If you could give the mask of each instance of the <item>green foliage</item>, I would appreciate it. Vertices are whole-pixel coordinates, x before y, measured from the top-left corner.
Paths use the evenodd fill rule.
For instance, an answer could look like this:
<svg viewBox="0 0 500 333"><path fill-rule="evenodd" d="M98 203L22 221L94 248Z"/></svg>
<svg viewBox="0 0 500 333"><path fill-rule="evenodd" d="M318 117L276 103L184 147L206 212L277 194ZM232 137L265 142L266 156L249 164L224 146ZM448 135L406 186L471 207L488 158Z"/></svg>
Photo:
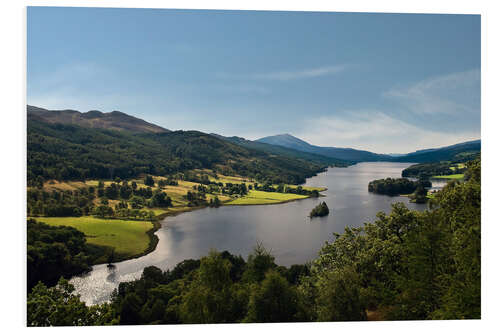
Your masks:
<svg viewBox="0 0 500 333"><path fill-rule="evenodd" d="M368 191L371 192L393 196L404 194L410 194L416 191L420 187L424 188L427 187L431 187L432 184L427 180L412 181L406 178L385 178L387 179L382 179L371 181L368 186Z"/></svg>
<svg viewBox="0 0 500 333"><path fill-rule="evenodd" d="M322 202L312 209L309 215L311 218L314 217L320 217L325 216L329 214L329 209L326 203L327 202Z"/></svg>
<svg viewBox="0 0 500 333"><path fill-rule="evenodd" d="M469 179L466 183L451 182L436 195L432 202L434 209L423 212L410 211L401 203L393 205L393 209L390 215L379 213L377 220L360 228L347 228L343 235L337 235L335 242L326 245L312 267L312 279L309 284L321 290L320 284L323 278L332 274L337 279L341 277L346 267L351 267L359 278L359 293L362 306L367 309L386 309L386 319L439 319L480 318L480 215L480 161L475 161L468 166ZM321 307L317 303L318 313L321 319ZM332 309L331 304L325 309ZM335 303L341 303L338 299Z"/></svg>
<svg viewBox="0 0 500 333"><path fill-rule="evenodd" d="M94 193L88 189L84 188L79 190L69 191L55 191L49 192L42 189L28 189L27 194L27 207L28 215L33 216L77 216L88 215L92 210L94 206L92 201L95 197Z"/></svg>
<svg viewBox="0 0 500 333"><path fill-rule="evenodd" d="M245 322L287 322L300 320L295 316L298 312L298 297L295 289L289 284L285 278L275 271L269 271L260 285L258 284L253 286L248 306L248 312Z"/></svg>
<svg viewBox="0 0 500 333"><path fill-rule="evenodd" d="M329 271L319 277L317 283L318 295L316 301L317 317L318 321L360 321L366 319L365 306L362 301L361 296L361 289L360 280L357 272L351 268L347 267L334 271Z"/></svg>
<svg viewBox="0 0 500 333"><path fill-rule="evenodd" d="M74 287L70 284L65 279L61 278L56 286L49 288L40 282L33 288L32 292L28 294L27 303L27 326L82 326L111 324L115 323L114 316L112 309L108 304L87 307L79 298L79 296L73 294Z"/></svg>
<svg viewBox="0 0 500 333"><path fill-rule="evenodd" d="M31 117L28 121L27 156L27 173L29 186L35 186L45 179L71 180L94 179L129 179L143 174L158 175L169 175L195 169L212 169L227 175L235 174L256 179L261 182L268 181L275 183L288 183L295 184L304 182L306 177L310 177L323 170L329 164L318 161L308 161L294 156L274 154L240 146L204 133L193 131L179 131L163 133L138 134L93 128L85 128L73 125L51 124L39 121Z"/></svg>
<svg viewBox="0 0 500 333"><path fill-rule="evenodd" d="M407 168L402 171L402 176L405 177L424 178L425 179L436 176L452 176L456 174L461 174L468 168L463 166L463 163L472 161L476 159L480 158L480 153L461 153L456 155L449 161L443 161L431 163L422 163L413 165Z"/></svg>
<svg viewBox="0 0 500 333"><path fill-rule="evenodd" d="M61 226L50 226L44 223L40 223L30 218L27 224L27 273L28 289L30 290L37 282L41 281L49 285L53 285L58 281L61 276L68 277L88 270L92 260L90 251L86 243L85 235L81 232L71 227Z"/></svg>
<svg viewBox="0 0 500 333"><path fill-rule="evenodd" d="M243 276L243 280L249 282L261 282L264 278L266 273L270 270L276 267L274 260L275 259L269 251L265 249L263 245L259 242L254 248L253 252L249 255L245 272Z"/></svg>

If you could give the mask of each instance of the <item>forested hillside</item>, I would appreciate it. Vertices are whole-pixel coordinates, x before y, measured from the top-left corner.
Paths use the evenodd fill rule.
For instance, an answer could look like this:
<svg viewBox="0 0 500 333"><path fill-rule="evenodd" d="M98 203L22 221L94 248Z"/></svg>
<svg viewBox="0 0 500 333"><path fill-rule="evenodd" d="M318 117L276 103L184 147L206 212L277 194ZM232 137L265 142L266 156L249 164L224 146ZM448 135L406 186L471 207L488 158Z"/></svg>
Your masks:
<svg viewBox="0 0 500 333"><path fill-rule="evenodd" d="M28 118L27 157L27 176L29 185L34 185L48 179L68 180L87 179L129 179L145 173L155 175L165 175L200 168L207 168L229 175L236 174L249 177L264 182L297 184L304 182L306 177L310 177L324 169L329 164L285 155L273 154L243 147L197 131L181 131L157 133L139 133L133 134L123 131L89 128L72 125L46 123L33 118Z"/></svg>
<svg viewBox="0 0 500 333"><path fill-rule="evenodd" d="M419 151L402 156L393 158L393 161L398 162L413 162L422 163L446 161L450 161L452 160L456 162L464 161L471 160L466 156L474 156L481 152L481 140L475 140L454 145L435 149L430 149Z"/></svg>

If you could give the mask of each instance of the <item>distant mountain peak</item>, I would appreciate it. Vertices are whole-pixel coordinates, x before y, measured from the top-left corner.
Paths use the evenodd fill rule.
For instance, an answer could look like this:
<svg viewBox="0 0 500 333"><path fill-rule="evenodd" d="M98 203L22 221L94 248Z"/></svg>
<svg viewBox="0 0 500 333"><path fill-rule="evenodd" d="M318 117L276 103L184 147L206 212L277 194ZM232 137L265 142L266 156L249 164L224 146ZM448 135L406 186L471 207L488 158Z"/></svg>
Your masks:
<svg viewBox="0 0 500 333"><path fill-rule="evenodd" d="M266 137L256 140L258 142L277 145L305 152L313 153L342 160L359 162L360 161L376 161L389 160L391 157L387 155L376 154L371 152L349 148L328 147L324 147L312 145L305 141L287 133Z"/></svg>
<svg viewBox="0 0 500 333"><path fill-rule="evenodd" d="M160 133L169 132L169 130L119 111L114 111L106 113L97 110L93 110L86 112L81 112L73 110L49 110L29 105L27 106L28 118L49 123L70 124L88 128L97 128L131 132L134 133Z"/></svg>

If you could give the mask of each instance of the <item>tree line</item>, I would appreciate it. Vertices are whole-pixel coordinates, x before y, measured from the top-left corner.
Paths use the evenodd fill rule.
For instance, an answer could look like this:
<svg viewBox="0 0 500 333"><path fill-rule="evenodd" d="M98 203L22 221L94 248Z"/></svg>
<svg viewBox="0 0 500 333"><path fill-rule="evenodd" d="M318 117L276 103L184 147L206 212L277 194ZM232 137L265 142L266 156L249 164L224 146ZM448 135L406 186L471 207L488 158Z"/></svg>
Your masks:
<svg viewBox="0 0 500 333"><path fill-rule="evenodd" d="M387 178L385 179L380 179L372 181L368 184L368 191L371 192L393 196L404 194L410 194L414 193L418 189L424 189L432 186L431 182L427 180L421 180L413 181L409 179L405 178Z"/></svg>

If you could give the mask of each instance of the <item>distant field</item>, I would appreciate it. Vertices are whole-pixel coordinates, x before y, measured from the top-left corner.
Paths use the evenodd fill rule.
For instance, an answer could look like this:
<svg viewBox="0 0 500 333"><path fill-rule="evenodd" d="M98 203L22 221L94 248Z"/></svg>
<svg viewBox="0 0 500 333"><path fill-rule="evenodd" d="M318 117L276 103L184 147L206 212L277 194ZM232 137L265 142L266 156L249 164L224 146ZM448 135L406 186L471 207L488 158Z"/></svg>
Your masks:
<svg viewBox="0 0 500 333"><path fill-rule="evenodd" d="M450 166L450 169L453 170L457 169L457 168L461 169L466 167L465 164L466 163L459 163L455 166Z"/></svg>
<svg viewBox="0 0 500 333"><path fill-rule="evenodd" d="M229 195L220 193L216 194L206 194L206 200L207 202L217 196L223 204L238 205L274 204L293 200L306 198L308 196L294 194L258 191L252 190L248 195L242 198L236 198ZM162 187L162 191L166 193L172 200L173 207L168 209L160 208L143 208L142 210L149 211L153 211L156 216L167 213L167 215L174 214L178 211L192 210L192 207L188 207L188 203L186 196L189 191L197 191L193 188L201 184L183 180L177 180L178 185L169 185ZM44 190L48 191L57 190L76 190L90 186L97 187L99 182L98 180L88 180L84 182L75 181L60 182L54 180L45 182L44 186ZM253 180L244 177L234 176L225 176L219 173L216 178L210 175L209 179L217 182L238 184L245 183L247 186L255 184ZM144 188L144 177L128 180L129 185L134 181L139 188ZM320 192L327 189L324 187L318 187L302 186L303 189L310 191L316 190ZM157 176L153 176L155 183L152 189L159 189L158 182L161 179L166 179L165 177ZM114 207L121 201L108 199L109 207ZM210 170L195 170L200 172L199 177L203 174L208 174ZM93 201L95 205L101 204L101 199L96 197ZM113 182L109 180L104 180L104 186L108 186ZM286 187L297 189L298 185L291 185L285 184ZM279 187L275 183L274 188Z"/></svg>
<svg viewBox="0 0 500 333"><path fill-rule="evenodd" d="M463 179L464 175L465 174L451 174L453 175L448 175L434 176L431 178L446 179Z"/></svg>
<svg viewBox="0 0 500 333"><path fill-rule="evenodd" d="M317 190L318 192L324 191L328 189L324 187L318 187L302 186L303 189L309 191ZM286 187L294 188L294 189L298 187L300 185L286 185Z"/></svg>
<svg viewBox="0 0 500 333"><path fill-rule="evenodd" d="M304 195L290 194L286 193L268 192L252 190L246 196L239 198L227 203L227 205L247 205L270 204L274 204L294 200L306 198L308 197Z"/></svg>
<svg viewBox="0 0 500 333"><path fill-rule="evenodd" d="M97 245L114 247L117 254L125 256L133 256L143 253L148 247L150 240L146 232L153 228L153 223L144 221L135 221L112 219L107 220L93 217L37 217L35 220L56 226L64 225L73 227L83 232L86 236L88 243Z"/></svg>

